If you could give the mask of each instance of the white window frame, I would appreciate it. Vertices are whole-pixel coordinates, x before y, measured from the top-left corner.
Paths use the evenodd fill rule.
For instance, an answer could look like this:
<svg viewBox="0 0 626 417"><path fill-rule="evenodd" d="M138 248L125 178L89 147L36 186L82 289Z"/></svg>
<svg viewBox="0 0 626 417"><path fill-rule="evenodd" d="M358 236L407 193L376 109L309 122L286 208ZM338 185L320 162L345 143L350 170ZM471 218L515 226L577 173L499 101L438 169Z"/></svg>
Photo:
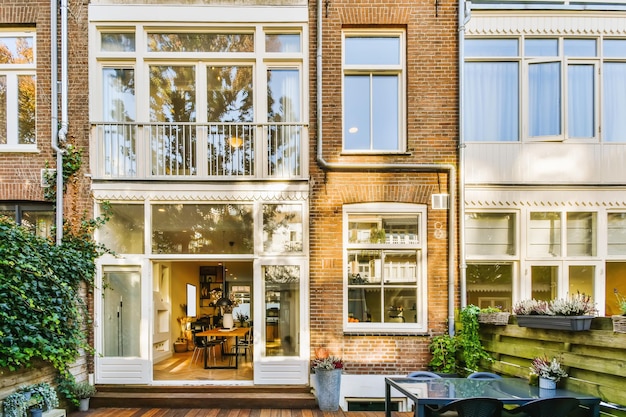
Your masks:
<svg viewBox="0 0 626 417"><path fill-rule="evenodd" d="M36 51L36 46L37 42L35 30L26 30L24 31L10 31L4 32L0 31L0 38L25 37L32 39L33 57L33 64L0 64L0 76L6 77L7 90L6 117L7 121L6 140L6 144L0 144L0 152L37 152L37 133L35 129L35 144L19 144L18 123L18 108L17 104L18 96L18 86L17 77L25 75L35 77L36 84L36 64L37 60ZM37 109L35 106L35 117L37 114Z"/></svg>
<svg viewBox="0 0 626 417"><path fill-rule="evenodd" d="M392 333L419 333L428 331L428 314L427 243L427 209L425 205L401 203L360 203L343 206L343 263L344 267L343 282L344 289L343 296L343 312L342 317L343 331L347 333L379 332ZM417 254L416 298L418 307L415 311L416 317L416 323L348 322L348 295L349 291L348 254L350 250L363 247L363 244L354 244L349 242L349 215L381 215L410 214L419 216L417 242L411 245L379 244L374 247L380 249L415 250Z"/></svg>
<svg viewBox="0 0 626 417"><path fill-rule="evenodd" d="M345 97L346 93L345 88L345 77L349 75L397 75L399 81L397 94L398 102L398 142L395 149L391 150L381 150L373 147L373 132L370 132L370 149L346 149L345 145L347 138L342 134L342 152L353 154L394 154L406 152L406 48L406 33L402 30L347 30L342 33L342 109L345 109ZM346 47L345 40L353 37L386 38L395 38L399 39L400 45L400 63L397 65L373 65L369 64L355 65L349 65L345 64ZM342 132L345 131L344 127L345 111L342 111ZM372 110L370 101L370 111Z"/></svg>

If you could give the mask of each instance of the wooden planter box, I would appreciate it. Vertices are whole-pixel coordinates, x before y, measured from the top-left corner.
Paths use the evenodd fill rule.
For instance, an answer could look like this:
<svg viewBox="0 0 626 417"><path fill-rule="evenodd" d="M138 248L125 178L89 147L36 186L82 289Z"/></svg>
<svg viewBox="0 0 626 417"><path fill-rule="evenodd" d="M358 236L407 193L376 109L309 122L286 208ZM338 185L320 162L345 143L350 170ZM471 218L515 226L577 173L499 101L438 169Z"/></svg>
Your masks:
<svg viewBox="0 0 626 417"><path fill-rule="evenodd" d="M580 331L589 330L593 316L559 316L537 315L516 315L517 323L520 327L522 327L571 331Z"/></svg>
<svg viewBox="0 0 626 417"><path fill-rule="evenodd" d="M626 333L626 316L622 315L614 315L610 318L612 318L613 327L613 331L619 333Z"/></svg>
<svg viewBox="0 0 626 417"><path fill-rule="evenodd" d="M506 312L497 312L493 313L478 313L478 319L479 323L485 324L502 325L507 325L509 319L510 313Z"/></svg>

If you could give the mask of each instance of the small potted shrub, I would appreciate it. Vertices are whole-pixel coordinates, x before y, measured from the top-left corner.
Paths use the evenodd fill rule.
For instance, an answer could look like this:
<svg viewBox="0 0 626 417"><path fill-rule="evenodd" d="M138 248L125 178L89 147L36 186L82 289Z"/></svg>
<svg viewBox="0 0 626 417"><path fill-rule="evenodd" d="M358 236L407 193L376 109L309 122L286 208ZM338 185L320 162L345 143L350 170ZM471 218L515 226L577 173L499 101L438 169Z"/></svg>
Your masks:
<svg viewBox="0 0 626 417"><path fill-rule="evenodd" d="M89 401L92 396L96 394L97 391L95 387L84 380L83 382L75 383L72 389L73 394L79 401L79 411L87 411L89 408Z"/></svg>
<svg viewBox="0 0 626 417"><path fill-rule="evenodd" d="M457 357L456 359L457 342L456 338L446 333L447 334L438 335L433 337L429 345L429 350L432 356L429 365L430 370L443 376L449 376L447 377L457 376Z"/></svg>
<svg viewBox="0 0 626 417"><path fill-rule="evenodd" d="M49 410L59 406L58 397L55 390L47 383L40 383L32 385L26 386L11 394L3 400L3 417L27 417L32 416L34 417L41 416L43 411Z"/></svg>
<svg viewBox="0 0 626 417"><path fill-rule="evenodd" d="M556 389L556 385L560 380L560 379L568 376L563 368L559 359L555 357L549 359L546 355L541 357L535 357L532 362L530 368L532 375L536 375L539 379L539 384L540 388L549 389Z"/></svg>

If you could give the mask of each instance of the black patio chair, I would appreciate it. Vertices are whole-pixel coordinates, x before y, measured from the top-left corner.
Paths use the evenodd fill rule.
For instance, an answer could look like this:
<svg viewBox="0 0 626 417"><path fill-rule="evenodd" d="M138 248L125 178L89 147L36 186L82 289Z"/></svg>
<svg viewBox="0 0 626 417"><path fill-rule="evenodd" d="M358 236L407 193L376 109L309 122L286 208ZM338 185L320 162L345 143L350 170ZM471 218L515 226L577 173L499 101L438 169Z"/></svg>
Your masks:
<svg viewBox="0 0 626 417"><path fill-rule="evenodd" d="M516 408L507 410L507 414L515 416L518 415L533 417L568 417L572 411L578 408L580 403L578 399L571 397L551 397L531 401Z"/></svg>
<svg viewBox="0 0 626 417"><path fill-rule="evenodd" d="M435 417L441 416L449 412L455 411L459 417L500 417L503 407L503 402L495 398L487 397L475 397L473 398L467 398L453 401L442 407L438 408L434 408L428 405L425 405L427 415Z"/></svg>
<svg viewBox="0 0 626 417"><path fill-rule="evenodd" d="M467 378L472 379L502 379L502 377L501 376L494 373L488 372L475 372L467 376Z"/></svg>

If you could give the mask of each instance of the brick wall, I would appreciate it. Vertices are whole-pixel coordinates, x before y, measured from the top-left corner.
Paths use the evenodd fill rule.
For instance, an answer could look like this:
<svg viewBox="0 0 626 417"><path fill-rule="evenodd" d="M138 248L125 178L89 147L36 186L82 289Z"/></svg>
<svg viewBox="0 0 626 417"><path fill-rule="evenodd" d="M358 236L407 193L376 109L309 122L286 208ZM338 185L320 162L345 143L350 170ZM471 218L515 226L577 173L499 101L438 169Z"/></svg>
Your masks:
<svg viewBox="0 0 626 417"><path fill-rule="evenodd" d="M404 1L334 0L324 5L323 21L322 80L323 158L330 163L456 164L458 132L458 111L456 3L452 1L440 1L438 7L430 0ZM425 368L429 360L427 335L343 334L342 302L345 266L342 260L342 208L344 204L372 202L404 202L428 205L427 223L428 267L428 328L435 332L446 331L448 296L448 229L447 210L433 211L430 206L432 193L449 193L447 173L373 170L323 171L316 161L316 56L311 52L311 202L310 217L311 347L326 346L335 354L342 356L346 362L346 373L355 374L377 373L382 374L401 373ZM406 30L407 76L407 153L393 156L358 156L341 154L342 138L342 110L341 35L344 28L402 28ZM311 27L310 50L316 51L316 28L317 4L310 2Z"/></svg>
<svg viewBox="0 0 626 417"><path fill-rule="evenodd" d="M36 29L37 101L37 153L0 153L0 200L44 201L40 172L42 168L56 168L56 155L51 146L51 41L50 0L4 0L0 9L0 26L8 30L27 27ZM68 142L83 150L83 167L70 185L64 199L64 218L71 224L76 225L82 215L91 216L92 212L88 179L84 174L88 172L88 133L89 129L88 100L87 0L70 0L68 4L69 60L69 121ZM13 373L5 372L0 374L0 399L13 391L17 386L44 381L53 382L52 368L38 366L34 368ZM86 379L86 372L93 372L93 363L87 363L85 357L81 357L72 369L79 380ZM61 20L60 13L58 18L59 72L60 77ZM59 122L61 119L61 111L59 107Z"/></svg>

